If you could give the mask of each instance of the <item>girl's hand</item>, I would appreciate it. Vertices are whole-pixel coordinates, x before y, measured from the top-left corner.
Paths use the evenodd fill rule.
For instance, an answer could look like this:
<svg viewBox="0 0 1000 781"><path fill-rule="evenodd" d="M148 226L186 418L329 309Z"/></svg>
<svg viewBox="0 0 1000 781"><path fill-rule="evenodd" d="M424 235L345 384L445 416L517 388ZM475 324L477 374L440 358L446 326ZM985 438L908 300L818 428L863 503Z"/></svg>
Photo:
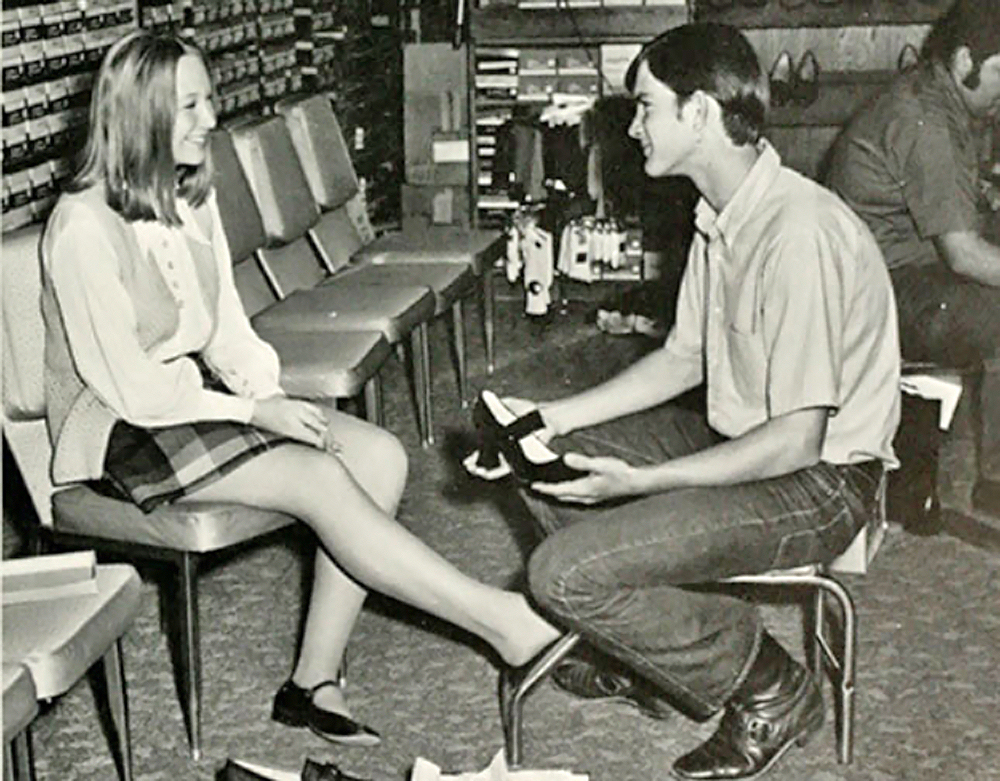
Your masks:
<svg viewBox="0 0 1000 781"><path fill-rule="evenodd" d="M636 487L636 469L621 459L610 457L590 457L575 453L568 453L563 457L567 466L590 473L586 476L575 480L559 483L535 483L531 485L532 490L565 502L590 505L612 498L635 495L641 492Z"/></svg>
<svg viewBox="0 0 1000 781"><path fill-rule="evenodd" d="M328 441L328 418L322 407L309 402L287 398L282 396L274 396L269 398L256 400L250 422L254 425L272 432L286 436L321 449L327 449Z"/></svg>

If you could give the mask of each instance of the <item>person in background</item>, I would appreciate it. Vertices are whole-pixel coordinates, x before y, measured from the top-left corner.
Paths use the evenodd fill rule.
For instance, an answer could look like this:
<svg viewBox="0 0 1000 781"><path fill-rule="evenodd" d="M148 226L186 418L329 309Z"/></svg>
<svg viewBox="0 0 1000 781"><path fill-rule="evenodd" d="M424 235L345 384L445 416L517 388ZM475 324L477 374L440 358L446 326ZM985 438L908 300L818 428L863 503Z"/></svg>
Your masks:
<svg viewBox="0 0 1000 781"><path fill-rule="evenodd" d="M990 123L1000 107L1000 3L957 0L932 28L923 45L918 66L901 74L887 90L853 119L835 143L826 181L870 226L886 258L898 303L902 351L907 360L939 363L952 368L983 370L972 405L978 408L978 474L971 477L972 501L981 509L1000 515L1000 219L990 201L989 166L997 165L986 148Z"/></svg>
<svg viewBox="0 0 1000 781"><path fill-rule="evenodd" d="M871 516L884 469L896 466L892 443L899 417L899 353L895 304L885 263L870 230L837 196L785 167L762 133L768 107L768 84L751 45L738 30L721 24L692 24L671 29L643 47L627 71L626 85L637 102L629 133L642 146L648 176L687 175L697 187L696 230L680 289L675 322L663 345L605 383L569 397L541 403L511 398L495 426L505 462L492 469L484 447L465 460L469 471L490 480L512 469L531 485L523 494L545 537L527 563L531 593L547 613L627 668L634 682L613 692L662 717L665 700L701 721L724 712L713 736L674 762L673 773L688 780L754 778L819 729L825 717L821 693L813 676L763 627L757 606L729 592L704 587L730 576L829 561L842 552ZM588 658L567 658L556 677L585 698L609 694L599 664ZM560 441L559 470L578 470L575 480L540 482L531 475L558 471L541 465L534 438ZM704 383L708 413L665 403Z"/></svg>
<svg viewBox="0 0 1000 781"><path fill-rule="evenodd" d="M286 397L279 384L279 362L273 349L254 334L238 299L210 176L209 135L216 123L211 84L203 55L184 39L137 30L110 47L96 77L84 162L48 220L42 241L45 372L49 432L54 448L52 471L55 483L87 482L148 512L168 503L230 502L293 515L313 529L318 539L313 583L299 656L292 675L275 696L272 717L288 726L307 727L333 742L373 746L379 734L353 719L338 680L347 640L369 589L376 589L479 635L510 665L521 665L557 637L557 631L531 609L523 595L494 589L464 575L393 520L408 474L406 454L396 437L359 419L313 403Z"/></svg>

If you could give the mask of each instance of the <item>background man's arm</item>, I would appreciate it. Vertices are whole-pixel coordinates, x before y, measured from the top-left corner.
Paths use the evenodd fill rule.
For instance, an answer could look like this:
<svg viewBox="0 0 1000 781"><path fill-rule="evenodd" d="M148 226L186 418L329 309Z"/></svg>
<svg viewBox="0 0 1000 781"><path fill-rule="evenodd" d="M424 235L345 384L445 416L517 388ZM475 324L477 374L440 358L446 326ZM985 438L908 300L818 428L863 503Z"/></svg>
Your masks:
<svg viewBox="0 0 1000 781"><path fill-rule="evenodd" d="M935 243L942 258L952 271L966 278L988 286L1000 287L1000 247L991 243L973 231L955 231L943 234L935 238Z"/></svg>

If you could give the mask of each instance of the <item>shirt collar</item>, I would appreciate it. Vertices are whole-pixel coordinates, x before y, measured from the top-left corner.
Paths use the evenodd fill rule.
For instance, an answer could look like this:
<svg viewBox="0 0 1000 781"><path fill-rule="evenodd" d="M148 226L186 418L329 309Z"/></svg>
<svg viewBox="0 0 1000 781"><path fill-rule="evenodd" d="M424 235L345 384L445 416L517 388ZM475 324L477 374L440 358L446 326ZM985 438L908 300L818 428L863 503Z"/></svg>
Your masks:
<svg viewBox="0 0 1000 781"><path fill-rule="evenodd" d="M758 158L721 213L716 211L705 198L701 198L696 206L695 219L696 229L711 240L720 236L728 243L736 234L746 220L755 210L759 202L770 189L781 168L781 158L767 139L761 139L757 146L760 151Z"/></svg>

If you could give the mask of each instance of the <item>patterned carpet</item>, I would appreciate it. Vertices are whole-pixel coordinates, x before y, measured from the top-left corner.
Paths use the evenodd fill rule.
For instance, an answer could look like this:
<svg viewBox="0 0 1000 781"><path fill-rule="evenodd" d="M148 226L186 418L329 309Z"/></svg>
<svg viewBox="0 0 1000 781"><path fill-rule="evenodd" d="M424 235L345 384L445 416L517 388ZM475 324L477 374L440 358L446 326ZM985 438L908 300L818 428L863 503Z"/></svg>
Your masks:
<svg viewBox="0 0 1000 781"><path fill-rule="evenodd" d="M350 647L348 691L355 713L381 731L384 741L377 749L338 749L304 731L280 727L269 720L270 698L291 669L302 601L303 568L311 542L302 532L212 559L199 578L204 682L204 759L191 761L158 610L155 570L146 568L143 609L124 643L137 781L210 780L229 756L297 770L307 755L383 781L403 781L417 755L454 772L482 768L502 745L495 694L497 661L478 641L389 600L373 597L362 615ZM827 689L829 723L807 748L792 750L767 778L778 781L1000 781L1000 568L997 554L951 537L915 538L893 527L871 573L845 580L859 605L860 633L855 760L849 767L837 764ZM533 539L523 510L507 488L477 482L463 475L457 460L472 447L467 411L458 408L440 326L435 326L435 406L438 443L424 452L418 447L400 368L390 364L386 373L388 424L410 449L412 477L399 519L460 568L495 585L517 583ZM526 763L532 767L570 767L600 781L644 781L669 777L669 763L709 734L715 723L698 725L679 715L666 723L649 720L627 706L580 702L545 683L530 698L526 707ZM469 330L473 391L483 387L530 396L561 393L612 372L635 356L642 342L597 334L579 304L547 325L526 321L514 300L501 302L498 326L499 367L494 377L485 377L477 319ZM115 776L89 687L81 683L44 713L33 727L36 764L40 781L111 781ZM768 626L794 649L801 650L800 610L786 603L765 608Z"/></svg>

